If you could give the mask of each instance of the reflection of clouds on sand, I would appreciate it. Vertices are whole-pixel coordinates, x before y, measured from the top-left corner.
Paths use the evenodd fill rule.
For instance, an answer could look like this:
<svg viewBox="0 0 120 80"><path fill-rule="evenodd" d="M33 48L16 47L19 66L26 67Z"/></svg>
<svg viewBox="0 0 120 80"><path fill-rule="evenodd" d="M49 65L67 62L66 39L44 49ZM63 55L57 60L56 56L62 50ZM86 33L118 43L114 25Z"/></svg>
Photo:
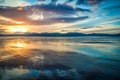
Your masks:
<svg viewBox="0 0 120 80"><path fill-rule="evenodd" d="M40 55L38 56L37 54L36 56L30 57L29 60L36 64L38 63L42 63L43 65L44 61L44 55Z"/></svg>
<svg viewBox="0 0 120 80"><path fill-rule="evenodd" d="M0 46L2 47L0 51L1 59L1 60L5 60L10 58L14 58L14 56L22 56L23 57L29 54L27 54L28 52L28 50L26 48L27 44L23 41L25 40L14 39L16 40L4 40L4 44ZM6 53L5 55L1 55L5 53Z"/></svg>
<svg viewBox="0 0 120 80"><path fill-rule="evenodd" d="M39 40L41 41L33 42L34 43L30 45L31 47L29 48L36 49L48 50L61 51L72 51L72 49L71 49L67 46L66 45L64 41L63 42L61 41L62 42L56 41L51 41L53 42L49 41L43 41Z"/></svg>
<svg viewBox="0 0 120 80"><path fill-rule="evenodd" d="M26 48L27 46L27 42L26 44L25 40L19 39L13 39L11 40L4 40L5 42L4 43L4 47L10 49L15 48L13 49L20 48Z"/></svg>
<svg viewBox="0 0 120 80"><path fill-rule="evenodd" d="M60 51L69 51L70 49L61 42L55 41L54 43L54 40L51 44L51 41L43 41L41 38L37 40L33 38L18 38L12 37L14 38L5 38L7 39L0 41L4 43L1 45L0 46L1 50L0 48L0 53L1 57L0 55L0 60L6 60L10 58L14 58L14 56L16 56L29 57L33 55L33 56L35 55L31 53L37 53L37 54L40 53L35 51L33 52L32 51L33 49L44 50ZM35 59L31 58L31 60L35 61L41 58L44 58L42 57L38 58L38 57L33 58Z"/></svg>
<svg viewBox="0 0 120 80"><path fill-rule="evenodd" d="M29 58L35 62L38 62L42 57L43 59L43 55L40 54L45 54L46 52L50 54L52 53L53 54L54 52L51 51L55 51L55 53L55 54L61 56L59 55L64 55L69 52L79 52L77 53L93 56L98 57L119 58L118 55L117 57L119 51L118 48L120 46L116 45L120 42L118 41L120 40L116 39L102 38L96 37L89 37L73 38L72 37L68 39L69 38L58 37L60 38L46 37L30 37L32 38L24 37L15 37L9 38L11 37L7 37L5 38L1 38L0 53L0 60L6 60L10 58L15 58L14 56L28 57ZM37 56L38 55L39 53L39 58L38 56L36 58L35 54L35 52ZM109 39L109 43L108 40L108 39ZM115 53L116 55L114 55ZM37 51L38 50L40 51ZM112 52L113 51L115 52ZM32 56L34 57L31 57Z"/></svg>
<svg viewBox="0 0 120 80"><path fill-rule="evenodd" d="M5 69L5 71L1 70L5 75L10 76L9 78L13 78L11 77L18 78L18 76L20 80L22 80L20 76L22 76L22 78L33 78L33 77L37 78L41 76L45 76L50 78L54 74L56 73L57 74L60 76L67 76L72 73L65 72L63 69L69 69L74 68L78 73L78 71L82 72L86 72L86 75L88 70L94 70L89 73L90 74L93 72L97 73L101 72L108 75L114 73L116 76L118 73L119 65L120 57L119 59L120 54L117 54L120 52L119 49L119 44L118 46L119 41L118 38L106 38L86 37L82 37L76 38L78 37L72 38L73 37L68 38L58 37L60 38L54 37L8 37L3 37L5 38L0 38L0 66L3 68L0 68L1 69L6 67L10 69ZM58 68L62 68L62 70L58 70ZM1 78L4 80L6 79L7 80L7 78ZM16 67L20 66L19 69ZM55 69L56 70L51 70L51 69ZM108 71L110 72L106 72L106 70ZM77 75L75 72L74 75L75 73L77 77ZM71 79L74 80L76 79ZM112 70L111 68L112 66Z"/></svg>
<svg viewBox="0 0 120 80"><path fill-rule="evenodd" d="M49 80L47 79L52 80L54 79L55 80L61 79L70 80L74 79L75 80L79 80L81 77L77 70L75 69L70 69L66 70L62 69L46 69L42 70L41 68L41 70L31 69L26 69L12 68L14 69L10 69L0 70L1 73L2 71L3 73L2 74L0 73L1 77L1 80L8 80L12 79L17 80L23 80L36 79L40 79L45 80L43 79L47 80L45 79ZM5 75L7 76L4 76Z"/></svg>
<svg viewBox="0 0 120 80"><path fill-rule="evenodd" d="M14 48L24 48L25 46L25 44L18 41L18 42L11 44L10 46Z"/></svg>
<svg viewBox="0 0 120 80"><path fill-rule="evenodd" d="M14 78L16 78L25 74L29 72L29 70L25 69L19 69L16 68L12 69L5 69L1 75L2 75L2 76L1 80L8 80ZM6 75L6 76L5 77L5 75Z"/></svg>
<svg viewBox="0 0 120 80"><path fill-rule="evenodd" d="M98 57L110 58L119 59L118 55L119 56L118 52L119 53L120 52L119 47L119 45L116 45L120 43L82 43L80 44L75 44L77 45L72 48L75 50L76 50L76 52L84 54L91 56Z"/></svg>

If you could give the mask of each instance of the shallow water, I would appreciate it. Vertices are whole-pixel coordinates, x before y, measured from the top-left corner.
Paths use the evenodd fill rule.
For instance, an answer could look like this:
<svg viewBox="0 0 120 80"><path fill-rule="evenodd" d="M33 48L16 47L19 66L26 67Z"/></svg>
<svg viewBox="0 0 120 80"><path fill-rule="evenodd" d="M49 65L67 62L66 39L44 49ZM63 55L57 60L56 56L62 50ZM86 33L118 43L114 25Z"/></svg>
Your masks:
<svg viewBox="0 0 120 80"><path fill-rule="evenodd" d="M0 80L51 80L120 80L119 73L120 75L120 38L118 37L67 37L18 37L12 36L14 37L0 37Z"/></svg>

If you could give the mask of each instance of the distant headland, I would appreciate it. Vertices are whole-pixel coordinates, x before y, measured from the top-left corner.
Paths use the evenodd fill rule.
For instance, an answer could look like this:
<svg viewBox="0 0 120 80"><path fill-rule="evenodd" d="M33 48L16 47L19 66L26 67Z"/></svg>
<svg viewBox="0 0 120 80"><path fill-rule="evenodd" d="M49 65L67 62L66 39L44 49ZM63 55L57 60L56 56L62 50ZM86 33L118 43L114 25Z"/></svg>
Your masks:
<svg viewBox="0 0 120 80"><path fill-rule="evenodd" d="M43 33L22 33L8 34L0 34L0 36L40 36L53 37L73 37L86 36L108 36L115 37L113 36L120 37L120 33L114 34L107 34L103 33L105 34L101 33L94 33L88 34L75 32L61 33L51 33L45 32Z"/></svg>

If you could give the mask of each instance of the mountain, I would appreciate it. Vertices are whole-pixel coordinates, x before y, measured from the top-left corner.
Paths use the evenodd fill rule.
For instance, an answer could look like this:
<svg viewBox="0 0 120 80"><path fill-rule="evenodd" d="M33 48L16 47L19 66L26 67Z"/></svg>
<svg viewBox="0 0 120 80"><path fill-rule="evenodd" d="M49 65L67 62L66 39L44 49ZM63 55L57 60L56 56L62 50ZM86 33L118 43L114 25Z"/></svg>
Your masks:
<svg viewBox="0 0 120 80"><path fill-rule="evenodd" d="M0 36L40 36L53 37L73 37L86 36L109 36L113 37L116 36L120 37L120 33L116 34L107 34L103 33L105 34L101 33L94 33L88 34L75 32L63 33L50 33L44 32L46 33L26 33L22 34L18 33L14 34L0 34Z"/></svg>

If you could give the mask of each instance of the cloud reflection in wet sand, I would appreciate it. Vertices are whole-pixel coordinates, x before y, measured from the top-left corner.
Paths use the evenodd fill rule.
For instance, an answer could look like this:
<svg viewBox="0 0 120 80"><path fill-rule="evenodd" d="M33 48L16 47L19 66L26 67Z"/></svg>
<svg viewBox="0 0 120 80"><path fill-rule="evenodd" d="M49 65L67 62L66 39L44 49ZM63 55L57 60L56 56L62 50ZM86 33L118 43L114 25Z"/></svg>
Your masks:
<svg viewBox="0 0 120 80"><path fill-rule="evenodd" d="M50 79L53 80L48 76L52 75L53 77L62 78L59 76L61 72L62 73L67 73L65 74L68 78L68 73L71 80L78 80L82 78L84 80L94 80L92 79L98 80L94 78L96 77L100 77L99 78L104 80L104 78L106 79L113 80L118 78L119 70L119 62L120 64L119 56L118 51L119 53L119 44L118 46L119 41L117 37L116 39L110 38L108 43L105 42L109 40L105 38L78 38L58 38L30 37L5 37L1 37L0 40L0 68L0 73L2 72L3 74L0 74L2 77L1 79L4 80L14 79L21 80L21 78L27 80L34 78L36 79L45 77ZM9 77L10 78L5 78L4 74ZM71 77L72 74L74 74L74 77ZM92 39L94 39L94 43L93 44ZM73 73L70 71L73 70ZM55 75L56 72L58 75ZM42 77L39 76L42 74ZM95 42L95 40L99 40ZM94 76L93 78L90 76ZM110 78L107 76L111 76Z"/></svg>
<svg viewBox="0 0 120 80"><path fill-rule="evenodd" d="M1 46L0 53L3 54L0 59L1 60L10 59L8 58L13 58L13 56L17 56L18 54L18 56L27 57L31 56L32 49L46 50L47 52L47 50L62 51L67 51L71 50L68 48L61 42L58 43L54 42L52 44L48 41L45 42L41 40L40 41L36 41L36 39L34 42L34 38L31 40L26 38L20 39L22 38L15 39L17 38L13 38L12 40L12 37L9 41L9 39L7 40L8 39L1 41L2 45L0 45Z"/></svg>

